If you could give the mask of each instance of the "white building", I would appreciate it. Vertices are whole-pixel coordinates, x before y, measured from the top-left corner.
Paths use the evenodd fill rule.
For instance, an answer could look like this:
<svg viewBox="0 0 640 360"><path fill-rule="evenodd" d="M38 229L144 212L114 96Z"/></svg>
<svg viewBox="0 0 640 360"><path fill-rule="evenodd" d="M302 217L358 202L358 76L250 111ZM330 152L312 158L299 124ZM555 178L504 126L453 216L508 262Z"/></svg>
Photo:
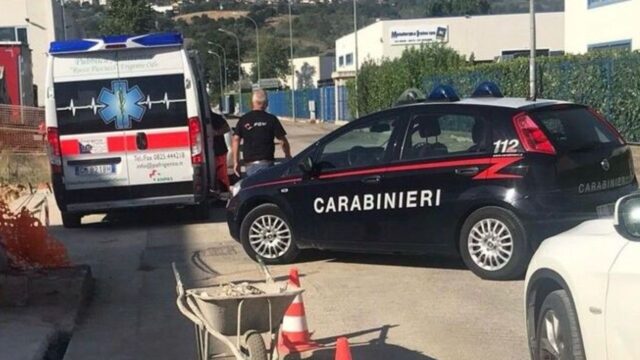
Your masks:
<svg viewBox="0 0 640 360"><path fill-rule="evenodd" d="M529 22L529 14L505 14L503 15L489 15L393 20L381 20L358 30L358 62L360 66L367 60L379 61L386 58L391 59L399 57L407 47L418 47L425 43L438 42L446 44L468 58L473 55L476 61L493 61L499 56L528 51L530 47ZM539 51L560 52L564 50L564 12L538 13L536 17L537 31L537 47ZM354 34L352 33L336 40L336 72L333 77L338 81L353 77L355 69L355 43Z"/></svg>
<svg viewBox="0 0 640 360"><path fill-rule="evenodd" d="M319 87L319 83L328 80L332 79L332 74L335 68L335 62L334 57L330 56L311 56L313 57L295 58L293 60L293 65L295 73L295 78L293 82L293 88L297 90L305 88L315 88ZM285 79L286 86L291 87L292 85L292 75L287 75Z"/></svg>
<svg viewBox="0 0 640 360"><path fill-rule="evenodd" d="M37 103L42 104L45 97L44 83L46 70L46 58L50 42L66 38L75 38L80 37L75 21L69 16L63 16L63 9L59 0L2 0L3 9L0 13L0 41L19 41L27 44L32 52L33 74L34 83L37 87Z"/></svg>
<svg viewBox="0 0 640 360"><path fill-rule="evenodd" d="M311 56L313 57L293 58L293 64L295 71L295 79L292 85L292 76L288 73L282 81L282 86L290 88L293 86L295 90L306 88L317 88L321 83L332 80L332 74L335 69L335 61L333 56ZM240 65L245 76L252 77L253 62L245 62Z"/></svg>
<svg viewBox="0 0 640 360"><path fill-rule="evenodd" d="M635 50L640 48L640 4L640 0L565 0L565 50L569 53L584 53L592 50L613 48Z"/></svg>

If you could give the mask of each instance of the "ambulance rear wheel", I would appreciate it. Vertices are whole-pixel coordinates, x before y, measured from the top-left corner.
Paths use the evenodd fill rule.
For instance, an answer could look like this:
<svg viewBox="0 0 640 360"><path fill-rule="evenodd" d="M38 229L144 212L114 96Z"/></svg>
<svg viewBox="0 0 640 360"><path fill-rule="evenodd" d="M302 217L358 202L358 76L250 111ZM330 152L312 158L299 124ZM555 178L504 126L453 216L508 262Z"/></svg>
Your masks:
<svg viewBox="0 0 640 360"><path fill-rule="evenodd" d="M240 234L242 244L245 251L252 259L257 260L259 257L265 264L279 264L292 262L299 255L299 250L295 243L295 237L290 224L284 212L277 206L273 204L263 204L250 211L244 219L241 225Z"/></svg>
<svg viewBox="0 0 640 360"><path fill-rule="evenodd" d="M81 226L81 220L82 216L78 214L66 212L67 211L62 211L61 213L63 226L66 228L77 228Z"/></svg>

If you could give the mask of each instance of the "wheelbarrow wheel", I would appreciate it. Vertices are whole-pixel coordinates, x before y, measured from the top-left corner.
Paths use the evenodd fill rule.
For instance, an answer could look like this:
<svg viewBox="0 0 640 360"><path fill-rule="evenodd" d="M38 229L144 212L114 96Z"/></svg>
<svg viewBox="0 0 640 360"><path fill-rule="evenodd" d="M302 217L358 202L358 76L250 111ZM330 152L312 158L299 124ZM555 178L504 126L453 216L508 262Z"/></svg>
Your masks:
<svg viewBox="0 0 640 360"><path fill-rule="evenodd" d="M261 335L256 332L252 332L245 337L243 348L244 352L248 355L249 359L254 360L268 360L268 355L265 344Z"/></svg>

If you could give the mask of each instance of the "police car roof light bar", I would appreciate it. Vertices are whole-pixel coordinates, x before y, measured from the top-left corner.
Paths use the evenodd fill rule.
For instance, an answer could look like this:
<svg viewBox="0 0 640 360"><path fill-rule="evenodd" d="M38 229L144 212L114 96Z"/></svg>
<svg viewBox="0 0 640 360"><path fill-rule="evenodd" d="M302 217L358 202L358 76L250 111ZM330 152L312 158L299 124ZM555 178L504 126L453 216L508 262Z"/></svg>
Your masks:
<svg viewBox="0 0 640 360"><path fill-rule="evenodd" d="M73 53L88 52L115 49L144 48L153 47L178 46L182 46L183 42L183 38L180 33L172 32L167 33L155 33L131 36L123 35L111 35L100 38L92 39L83 39L51 42L49 52L51 54Z"/></svg>
<svg viewBox="0 0 640 360"><path fill-rule="evenodd" d="M470 97L478 98L476 97L489 97L500 98L504 97L498 85L493 82L489 81L484 81L478 85Z"/></svg>
<svg viewBox="0 0 640 360"><path fill-rule="evenodd" d="M431 92L427 98L428 101L434 101L441 102L439 101L451 102L455 102L460 100L460 99L455 90L451 86L447 85L437 85Z"/></svg>
<svg viewBox="0 0 640 360"><path fill-rule="evenodd" d="M420 90L416 88L411 88L406 90L398 97L396 101L395 106L415 103L425 101L425 94Z"/></svg>

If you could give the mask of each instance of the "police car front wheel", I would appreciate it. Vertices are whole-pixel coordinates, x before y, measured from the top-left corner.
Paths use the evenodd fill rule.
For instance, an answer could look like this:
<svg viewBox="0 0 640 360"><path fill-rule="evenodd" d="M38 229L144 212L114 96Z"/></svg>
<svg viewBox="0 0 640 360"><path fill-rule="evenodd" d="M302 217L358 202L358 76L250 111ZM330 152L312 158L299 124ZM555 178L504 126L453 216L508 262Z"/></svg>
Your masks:
<svg viewBox="0 0 640 360"><path fill-rule="evenodd" d="M295 242L294 234L285 215L279 207L273 204L265 204L257 207L249 212L243 221L241 227L241 238L242 244L246 252L251 258L255 259L259 257L266 263L270 264L285 263L293 261L299 252Z"/></svg>
<svg viewBox="0 0 640 360"><path fill-rule="evenodd" d="M527 242L526 233L521 222L513 212L499 207L489 206L474 211L465 221L460 232L459 247L462 258L470 270L483 279L498 280L505 280L516 279L522 276L526 269L531 253Z"/></svg>

